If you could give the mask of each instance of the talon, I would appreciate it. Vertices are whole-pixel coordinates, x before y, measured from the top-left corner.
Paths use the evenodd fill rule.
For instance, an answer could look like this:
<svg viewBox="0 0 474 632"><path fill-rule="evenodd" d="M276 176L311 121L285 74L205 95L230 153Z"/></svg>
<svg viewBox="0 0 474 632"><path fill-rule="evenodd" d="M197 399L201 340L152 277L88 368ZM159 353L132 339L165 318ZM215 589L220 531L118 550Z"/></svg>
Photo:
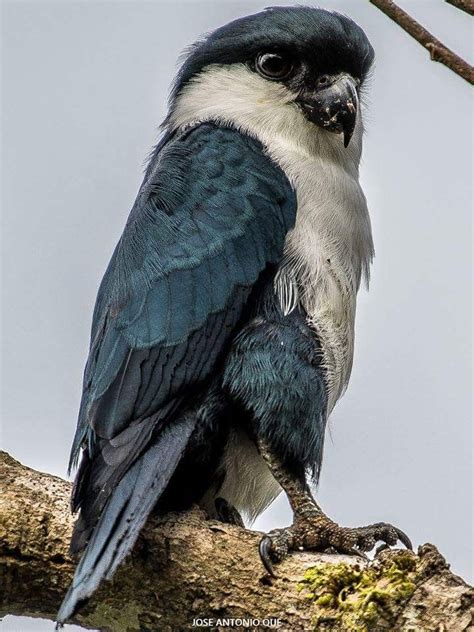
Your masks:
<svg viewBox="0 0 474 632"><path fill-rule="evenodd" d="M271 559L272 543L271 538L264 536L261 540L259 544L259 552L261 560L266 570L271 577L276 577Z"/></svg>
<svg viewBox="0 0 474 632"><path fill-rule="evenodd" d="M410 539L404 532L397 528L395 528L398 538L402 543L408 550L413 550L413 547Z"/></svg>

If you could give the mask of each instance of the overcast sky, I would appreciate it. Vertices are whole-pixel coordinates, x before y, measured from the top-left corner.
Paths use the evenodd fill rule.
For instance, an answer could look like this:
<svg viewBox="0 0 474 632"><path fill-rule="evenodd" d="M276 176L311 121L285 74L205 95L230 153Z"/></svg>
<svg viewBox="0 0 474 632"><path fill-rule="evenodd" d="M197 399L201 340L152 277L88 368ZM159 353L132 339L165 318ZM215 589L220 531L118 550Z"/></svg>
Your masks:
<svg viewBox="0 0 474 632"><path fill-rule="evenodd" d="M350 526L386 519L404 529L417 545L429 540L438 546L461 576L472 577L471 301L472 297L471 169L472 129L469 84L429 58L425 51L367 1L325 2L324 6L346 12L363 27L374 45L378 62L370 91L362 179L372 217L376 249L370 292L359 297L355 363L349 390L332 415L318 499L331 517ZM3 352L2 447L28 466L64 476L80 397L82 372L87 352L91 313L98 284L121 231L141 180L143 160L157 137L157 127L166 112L166 97L180 51L201 34L236 17L262 9L272 2L214 2L3 2L3 108ZM442 1L407 1L399 2L444 41L467 58L470 54L470 18ZM261 530L291 523L286 498L280 498L256 523ZM50 622L6 617L1 631L52 630Z"/></svg>

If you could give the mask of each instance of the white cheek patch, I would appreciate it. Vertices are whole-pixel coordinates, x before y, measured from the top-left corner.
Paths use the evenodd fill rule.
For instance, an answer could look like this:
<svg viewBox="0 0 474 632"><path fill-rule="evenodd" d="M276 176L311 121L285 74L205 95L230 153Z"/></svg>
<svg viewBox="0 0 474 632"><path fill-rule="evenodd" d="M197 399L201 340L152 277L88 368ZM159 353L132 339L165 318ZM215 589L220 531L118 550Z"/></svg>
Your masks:
<svg viewBox="0 0 474 632"><path fill-rule="evenodd" d="M242 64L228 65L212 65L191 80L182 90L172 108L167 123L172 128L178 128L193 122L209 120L219 120L223 122L233 123L243 127L248 126L269 124L277 111L288 108L295 98L282 84L266 80Z"/></svg>
<svg viewBox="0 0 474 632"><path fill-rule="evenodd" d="M210 120L232 125L246 133L259 139L271 153L274 145L281 149L296 150L302 155L311 157L322 151L332 153L335 160L352 163L357 171L361 150L362 126L360 117L349 148L344 149L342 136L321 129L306 119L301 109L295 102L297 96L279 82L266 80L243 64L232 65L210 65L185 85L171 108L166 124L171 130Z"/></svg>

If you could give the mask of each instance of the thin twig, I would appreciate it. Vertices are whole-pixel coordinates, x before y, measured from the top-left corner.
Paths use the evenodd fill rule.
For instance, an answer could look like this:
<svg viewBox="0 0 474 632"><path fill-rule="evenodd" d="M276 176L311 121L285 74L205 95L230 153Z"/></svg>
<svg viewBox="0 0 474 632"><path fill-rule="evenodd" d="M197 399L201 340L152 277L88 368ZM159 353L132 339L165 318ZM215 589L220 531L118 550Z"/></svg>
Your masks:
<svg viewBox="0 0 474 632"><path fill-rule="evenodd" d="M474 15L474 0L445 0L446 2L459 9L467 13L472 16Z"/></svg>
<svg viewBox="0 0 474 632"><path fill-rule="evenodd" d="M471 84L474 84L474 67L453 52L396 4L390 0L368 0L402 28L417 41L429 51L432 60L442 63Z"/></svg>

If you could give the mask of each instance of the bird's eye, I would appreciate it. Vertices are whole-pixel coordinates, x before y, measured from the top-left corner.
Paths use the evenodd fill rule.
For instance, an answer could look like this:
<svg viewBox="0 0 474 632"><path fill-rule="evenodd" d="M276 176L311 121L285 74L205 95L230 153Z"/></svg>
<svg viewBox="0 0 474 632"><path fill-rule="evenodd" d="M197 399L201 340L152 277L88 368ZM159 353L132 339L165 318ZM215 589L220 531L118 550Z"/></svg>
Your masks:
<svg viewBox="0 0 474 632"><path fill-rule="evenodd" d="M259 54L256 60L256 68L260 75L268 79L275 80L281 80L289 77L294 67L293 63L289 56L285 54L268 52Z"/></svg>

